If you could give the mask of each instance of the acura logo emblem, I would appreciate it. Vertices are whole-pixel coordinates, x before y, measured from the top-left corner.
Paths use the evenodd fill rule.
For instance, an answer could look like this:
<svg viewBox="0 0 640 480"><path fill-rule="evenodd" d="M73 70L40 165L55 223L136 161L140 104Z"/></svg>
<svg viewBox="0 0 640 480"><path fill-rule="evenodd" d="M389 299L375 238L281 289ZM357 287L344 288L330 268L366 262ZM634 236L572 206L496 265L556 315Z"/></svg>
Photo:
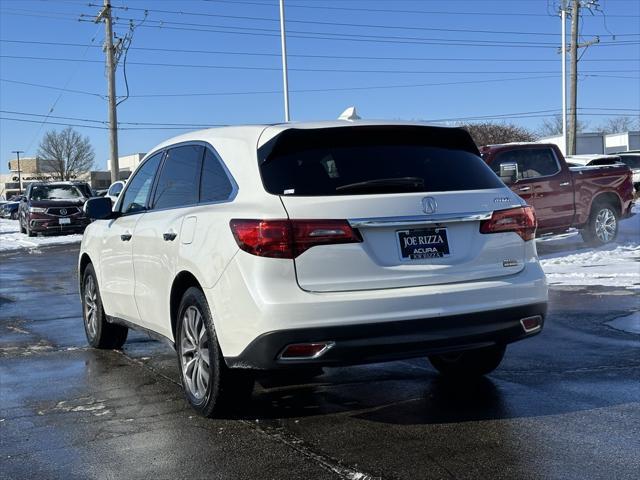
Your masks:
<svg viewBox="0 0 640 480"><path fill-rule="evenodd" d="M62 215L66 215L67 213L67 209L63 208L60 209L60 214Z"/></svg>
<svg viewBox="0 0 640 480"><path fill-rule="evenodd" d="M436 212L437 208L437 203L434 197L425 197L422 201L423 211L427 214L433 214Z"/></svg>

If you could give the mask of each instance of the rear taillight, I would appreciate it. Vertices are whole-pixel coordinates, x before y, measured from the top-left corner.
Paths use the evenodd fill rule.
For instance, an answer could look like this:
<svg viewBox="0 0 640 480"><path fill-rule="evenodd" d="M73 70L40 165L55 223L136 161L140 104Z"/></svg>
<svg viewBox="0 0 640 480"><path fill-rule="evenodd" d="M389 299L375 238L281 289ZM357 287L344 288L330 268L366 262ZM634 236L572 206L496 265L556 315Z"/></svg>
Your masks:
<svg viewBox="0 0 640 480"><path fill-rule="evenodd" d="M508 232L516 232L524 241L532 240L535 236L537 224L535 213L533 208L528 206L496 211L493 212L491 219L482 221L480 225L480 232L484 234Z"/></svg>
<svg viewBox="0 0 640 480"><path fill-rule="evenodd" d="M362 240L358 232L352 228L346 220L268 220L234 219L230 222L231 230L238 245L241 249L251 254L258 256L277 258L295 258L313 246L321 245L362 242Z"/></svg>

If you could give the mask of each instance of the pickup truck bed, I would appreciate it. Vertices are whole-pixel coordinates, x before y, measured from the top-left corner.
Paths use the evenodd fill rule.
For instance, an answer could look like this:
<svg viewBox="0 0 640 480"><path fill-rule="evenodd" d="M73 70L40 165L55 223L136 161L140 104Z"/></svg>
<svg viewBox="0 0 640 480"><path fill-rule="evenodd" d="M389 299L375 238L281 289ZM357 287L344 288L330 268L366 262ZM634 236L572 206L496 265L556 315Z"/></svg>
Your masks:
<svg viewBox="0 0 640 480"><path fill-rule="evenodd" d="M599 166L569 167L558 147L553 144L531 143L519 143L486 146L480 149L485 162L500 176L500 165L517 164L517 176L509 181L510 188L535 208L538 220L538 234L561 233L572 227L580 229L588 243L600 244L616 239L618 219L630 216L633 198L632 174L628 166L619 164ZM597 225L598 214L603 222L612 213L616 219L606 221L615 227L612 235L597 239L596 228L602 230L602 222Z"/></svg>

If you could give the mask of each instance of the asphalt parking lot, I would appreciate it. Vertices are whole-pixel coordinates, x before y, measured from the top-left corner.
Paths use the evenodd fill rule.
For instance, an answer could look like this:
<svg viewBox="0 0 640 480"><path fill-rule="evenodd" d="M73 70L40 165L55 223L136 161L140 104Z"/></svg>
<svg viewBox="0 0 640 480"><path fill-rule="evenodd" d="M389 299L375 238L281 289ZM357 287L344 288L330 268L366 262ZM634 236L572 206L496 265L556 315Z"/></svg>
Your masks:
<svg viewBox="0 0 640 480"><path fill-rule="evenodd" d="M86 348L76 278L77 244L0 253L0 477L9 479L56 478L154 478L274 478L398 479L403 478L639 478L640 462L640 335L617 329L615 321L640 309L638 297L628 290L605 287L565 287L551 289L550 312L544 332L533 339L510 346L502 366L488 378L473 384L455 385L443 381L424 359L330 370L309 382L282 378L263 379L255 389L251 402L222 419L208 420L196 416L183 399L174 353L166 345L132 333L123 351L98 351Z"/></svg>

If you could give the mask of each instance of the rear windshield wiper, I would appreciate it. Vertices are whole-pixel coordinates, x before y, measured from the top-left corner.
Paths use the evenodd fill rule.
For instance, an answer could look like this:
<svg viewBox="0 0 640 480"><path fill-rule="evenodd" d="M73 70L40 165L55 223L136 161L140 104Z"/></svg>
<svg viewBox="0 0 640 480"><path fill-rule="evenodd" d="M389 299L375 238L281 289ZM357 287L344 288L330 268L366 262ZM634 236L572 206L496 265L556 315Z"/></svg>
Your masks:
<svg viewBox="0 0 640 480"><path fill-rule="evenodd" d="M417 177L400 177L394 178L379 179L366 181L343 185L336 187L336 192L356 191L369 190L374 192L383 191L394 191L398 190L407 191L422 191L424 188L424 179Z"/></svg>

